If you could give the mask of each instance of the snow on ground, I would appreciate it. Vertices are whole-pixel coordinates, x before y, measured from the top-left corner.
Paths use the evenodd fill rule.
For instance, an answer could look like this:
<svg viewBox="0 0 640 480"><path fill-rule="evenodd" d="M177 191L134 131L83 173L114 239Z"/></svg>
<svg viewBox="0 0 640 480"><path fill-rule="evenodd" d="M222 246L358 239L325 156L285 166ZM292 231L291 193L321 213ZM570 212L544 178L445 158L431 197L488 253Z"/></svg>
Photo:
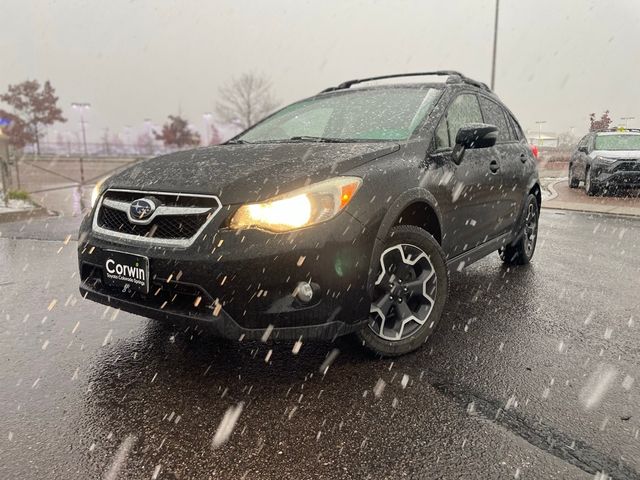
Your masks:
<svg viewBox="0 0 640 480"><path fill-rule="evenodd" d="M10 199L8 202L8 206L5 206L4 197L2 193L0 193L0 214L3 213L17 212L31 209L35 207L33 203L29 201L25 200Z"/></svg>

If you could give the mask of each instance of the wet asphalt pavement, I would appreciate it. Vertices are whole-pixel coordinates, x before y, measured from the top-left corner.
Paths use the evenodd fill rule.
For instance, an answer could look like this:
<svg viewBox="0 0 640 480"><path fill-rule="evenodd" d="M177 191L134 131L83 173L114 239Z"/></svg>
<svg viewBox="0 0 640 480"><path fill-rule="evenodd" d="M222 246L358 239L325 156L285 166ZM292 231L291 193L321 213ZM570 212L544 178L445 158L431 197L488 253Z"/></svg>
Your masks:
<svg viewBox="0 0 640 480"><path fill-rule="evenodd" d="M267 479L294 478L594 478L599 471L616 478L640 479L640 220L543 210L537 254L529 268L506 269L495 254L452 276L449 302L437 332L421 351L392 361L372 358L345 338L333 344L304 344L296 356L290 344L237 343L221 341L194 330L179 330L82 300L77 291L75 241L63 241L78 222L62 219L35 220L26 225L0 223L0 478ZM230 406L240 415L227 443L216 449L211 446L221 421ZM324 373L319 368L333 350L340 352Z"/></svg>

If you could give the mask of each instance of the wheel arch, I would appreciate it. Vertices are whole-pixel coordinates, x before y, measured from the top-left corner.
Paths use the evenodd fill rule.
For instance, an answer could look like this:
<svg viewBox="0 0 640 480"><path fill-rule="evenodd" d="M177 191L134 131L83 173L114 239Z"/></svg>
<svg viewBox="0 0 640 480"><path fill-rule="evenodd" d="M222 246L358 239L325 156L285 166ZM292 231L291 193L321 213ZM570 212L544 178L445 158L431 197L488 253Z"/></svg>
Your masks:
<svg viewBox="0 0 640 480"><path fill-rule="evenodd" d="M423 188L414 188L404 192L395 199L390 205L380 224L376 237L377 241L384 242L390 229L396 225L413 225L423 228L433 235L440 244L442 243L443 234L442 229L442 216L436 198L427 190Z"/></svg>
<svg viewBox="0 0 640 480"><path fill-rule="evenodd" d="M530 188L528 194L532 194L535 196L538 203L538 207L540 208L542 204L541 188L539 183L535 182Z"/></svg>
<svg viewBox="0 0 640 480"><path fill-rule="evenodd" d="M374 243L369 266L369 276L368 289L372 288L376 269L378 265L378 260L390 230L397 225L413 225L427 230L442 247L442 240L445 234L442 229L442 215L436 198L426 189L418 187L404 192L391 202L379 226Z"/></svg>

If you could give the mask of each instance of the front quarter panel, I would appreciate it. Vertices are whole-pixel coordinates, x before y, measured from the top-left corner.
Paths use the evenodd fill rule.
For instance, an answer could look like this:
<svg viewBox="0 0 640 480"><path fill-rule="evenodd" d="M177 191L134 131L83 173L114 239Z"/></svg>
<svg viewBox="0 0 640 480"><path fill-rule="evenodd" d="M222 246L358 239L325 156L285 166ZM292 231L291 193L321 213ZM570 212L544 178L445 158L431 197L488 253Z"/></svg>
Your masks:
<svg viewBox="0 0 640 480"><path fill-rule="evenodd" d="M435 196L429 189L434 177L425 160L426 146L423 141L406 144L397 154L386 156L351 173L363 177L363 184L355 202L348 207L348 212L359 220L365 230L374 231L375 235L370 264L370 283L385 241L392 227L396 224L404 209L414 203L420 202L429 204L436 213L439 224L443 225L439 203Z"/></svg>

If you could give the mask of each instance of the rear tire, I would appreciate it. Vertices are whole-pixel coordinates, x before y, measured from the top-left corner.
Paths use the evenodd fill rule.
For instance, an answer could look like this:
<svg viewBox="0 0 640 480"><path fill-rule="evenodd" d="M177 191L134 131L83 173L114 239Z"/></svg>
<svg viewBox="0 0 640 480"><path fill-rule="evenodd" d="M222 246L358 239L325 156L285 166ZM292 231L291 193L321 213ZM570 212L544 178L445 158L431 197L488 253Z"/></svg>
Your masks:
<svg viewBox="0 0 640 480"><path fill-rule="evenodd" d="M572 164L569 165L568 174L568 180L569 188L576 188L579 186L580 180L574 176L574 168Z"/></svg>
<svg viewBox="0 0 640 480"><path fill-rule="evenodd" d="M391 229L378 261L372 298L371 313L369 321L356 335L362 345L377 355L388 357L398 356L414 351L425 343L438 324L448 295L448 271L443 250L435 239L426 231L416 226L400 225Z"/></svg>
<svg viewBox="0 0 640 480"><path fill-rule="evenodd" d="M592 179L591 174L591 170L590 168L586 170L585 179L585 190L587 194L587 195L592 196L598 195L599 191L599 190L593 182Z"/></svg>
<svg viewBox="0 0 640 480"><path fill-rule="evenodd" d="M506 263L512 265L524 265L528 264L533 256L537 242L537 238L539 214L539 207L537 199L534 194L529 194L525 207L525 211L524 224L519 235L517 240L513 243L502 248L498 251L501 259Z"/></svg>

